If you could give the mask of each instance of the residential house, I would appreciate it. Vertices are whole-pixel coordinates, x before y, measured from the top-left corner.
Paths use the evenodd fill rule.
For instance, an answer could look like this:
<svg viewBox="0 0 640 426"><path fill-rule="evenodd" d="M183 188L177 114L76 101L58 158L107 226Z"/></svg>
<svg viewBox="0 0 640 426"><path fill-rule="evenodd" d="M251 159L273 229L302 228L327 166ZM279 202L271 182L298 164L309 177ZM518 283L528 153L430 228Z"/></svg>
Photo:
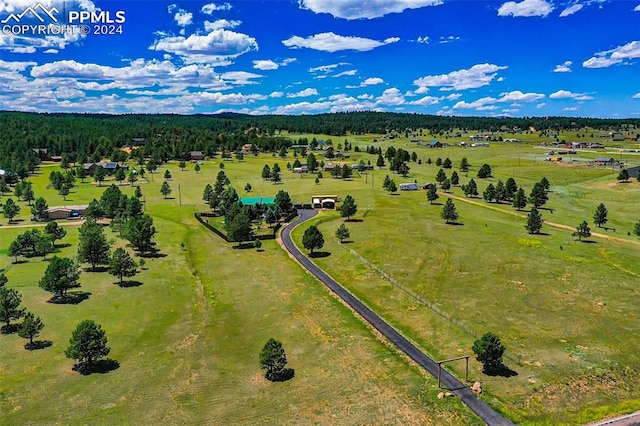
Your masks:
<svg viewBox="0 0 640 426"><path fill-rule="evenodd" d="M193 161L199 161L204 160L204 155L202 151L191 151L189 152L190 160Z"/></svg>

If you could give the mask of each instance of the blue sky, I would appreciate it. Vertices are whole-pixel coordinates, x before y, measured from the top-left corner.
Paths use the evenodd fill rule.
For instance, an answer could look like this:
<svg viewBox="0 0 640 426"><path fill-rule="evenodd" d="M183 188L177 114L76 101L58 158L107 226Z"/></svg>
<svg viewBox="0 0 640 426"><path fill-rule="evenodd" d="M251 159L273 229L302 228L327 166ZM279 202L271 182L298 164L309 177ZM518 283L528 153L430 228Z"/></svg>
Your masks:
<svg viewBox="0 0 640 426"><path fill-rule="evenodd" d="M255 114L309 114L363 110L405 112L446 115L640 117L640 0L517 0L513 1L403 0L232 0L226 2L156 1L42 0L40 8L34 0L0 0L0 63L0 109L47 112L152 113L213 113L228 111ZM86 28L77 23L78 13L87 12ZM24 29L23 25L44 25L44 31ZM57 23L43 13L48 10ZM107 30L115 34L95 34Z"/></svg>

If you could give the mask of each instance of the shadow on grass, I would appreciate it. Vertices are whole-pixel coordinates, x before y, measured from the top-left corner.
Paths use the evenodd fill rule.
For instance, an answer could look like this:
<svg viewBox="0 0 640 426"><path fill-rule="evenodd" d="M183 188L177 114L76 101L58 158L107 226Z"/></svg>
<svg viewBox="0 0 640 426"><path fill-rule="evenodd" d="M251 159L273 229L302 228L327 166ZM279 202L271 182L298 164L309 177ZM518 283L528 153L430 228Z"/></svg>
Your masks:
<svg viewBox="0 0 640 426"><path fill-rule="evenodd" d="M119 362L111 359L105 359L96 362L92 364L74 364L72 369L78 372L83 375L90 375L96 373L100 374L104 374L115 370L119 368L120 366Z"/></svg>
<svg viewBox="0 0 640 426"><path fill-rule="evenodd" d="M507 378L512 377L518 376L518 373L507 366L503 364L502 364L494 370L489 371L483 370L483 371L486 375L494 377L498 376Z"/></svg>
<svg viewBox="0 0 640 426"><path fill-rule="evenodd" d="M350 218L350 219L345 220L345 222L349 222L356 223L363 222L363 219Z"/></svg>
<svg viewBox="0 0 640 426"><path fill-rule="evenodd" d="M442 206L443 204L444 203L434 202L430 202L430 205L438 206Z"/></svg>
<svg viewBox="0 0 640 426"><path fill-rule="evenodd" d="M19 261L12 262L12 264L17 265L27 263L29 262L26 260L17 260Z"/></svg>
<svg viewBox="0 0 640 426"><path fill-rule="evenodd" d="M10 324L8 325L4 325L1 327L0 328L0 333L5 334L11 334L16 333L19 327L19 325L17 324Z"/></svg>
<svg viewBox="0 0 640 426"><path fill-rule="evenodd" d="M60 249L69 247L72 245L69 243L64 243L60 244L55 244L54 248L56 249Z"/></svg>
<svg viewBox="0 0 640 426"><path fill-rule="evenodd" d="M99 273L106 272L108 271L108 267L104 266L97 266L94 268L90 268L92 267L85 268L85 271L90 272L94 272Z"/></svg>
<svg viewBox="0 0 640 426"><path fill-rule="evenodd" d="M138 252L138 256L142 258L162 258L167 256L167 255L160 252L160 250L154 248L152 250L144 252Z"/></svg>
<svg viewBox="0 0 640 426"><path fill-rule="evenodd" d="M48 300L48 303L57 304L65 304L76 305L89 298L91 294L90 292L74 291L67 294L63 296L55 296Z"/></svg>
<svg viewBox="0 0 640 426"><path fill-rule="evenodd" d="M34 343L29 343L25 344L25 349L31 351L44 349L52 346L52 341L48 340L39 340L37 341L32 342Z"/></svg>
<svg viewBox="0 0 640 426"><path fill-rule="evenodd" d="M598 241L590 240L579 240L579 242L586 244L596 244L597 242Z"/></svg>
<svg viewBox="0 0 640 426"><path fill-rule="evenodd" d="M314 258L325 258L330 256L332 254L329 252L314 252L309 254L309 257Z"/></svg>
<svg viewBox="0 0 640 426"><path fill-rule="evenodd" d="M534 233L529 233L529 235L544 236L550 236L550 234L549 233L541 232L538 232Z"/></svg>
<svg viewBox="0 0 640 426"><path fill-rule="evenodd" d="M295 377L295 370L290 368L286 368L281 371L281 372L269 374L269 372L265 377L266 379L273 382L282 382L290 380Z"/></svg>
<svg viewBox="0 0 640 426"><path fill-rule="evenodd" d="M120 287L125 288L138 287L143 285L143 283L139 281L133 280L128 280L124 281L115 283Z"/></svg>
<svg viewBox="0 0 640 426"><path fill-rule="evenodd" d="M446 225L457 226L464 226L464 224L459 222L450 222L452 221L448 222L447 221Z"/></svg>

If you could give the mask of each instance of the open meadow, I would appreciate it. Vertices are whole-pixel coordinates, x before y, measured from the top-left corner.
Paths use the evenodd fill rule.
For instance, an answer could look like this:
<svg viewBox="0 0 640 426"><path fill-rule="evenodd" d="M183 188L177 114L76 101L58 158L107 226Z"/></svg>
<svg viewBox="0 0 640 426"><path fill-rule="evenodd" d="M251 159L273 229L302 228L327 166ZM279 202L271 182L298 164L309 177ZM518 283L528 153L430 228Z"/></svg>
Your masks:
<svg viewBox="0 0 640 426"><path fill-rule="evenodd" d="M139 181L147 211L154 219L159 256L147 259L145 269L134 278L143 285L121 289L107 272L83 272L80 280L88 298L75 305L47 304L48 294L37 286L48 262L37 257L15 264L5 249L30 221L29 207L22 201L19 226L0 225L1 260L11 287L22 292L23 306L42 318L46 326L40 338L53 341L52 347L28 352L18 334L0 335L0 423L165 423L276 424L476 424L480 421L455 398L437 399L437 383L387 345L284 253L276 241L265 241L261 249L235 249L199 224L192 215L208 208L201 199L206 183L213 184L221 166L240 196L274 196L278 189L288 191L294 202L309 203L314 195L353 195L359 209L353 221L345 222L351 234L345 244L333 237L337 227L346 220L335 211L325 211L313 219L324 235L323 253L315 262L436 360L472 354L473 341L486 332L496 332L506 347L505 363L511 370L510 377L484 375L480 364L472 357L470 379L483 382L483 399L517 424L579 424L640 408L640 356L637 352L640 243L632 231L639 218L640 182L618 183L616 169L589 166L587 161L603 154L622 159L630 167L640 164L640 157L630 152L580 151L561 164L548 162L537 135L516 135L521 143L491 142L489 147L450 146L442 148L419 147L408 138L381 141L376 134L332 139L360 147L343 161L356 165L361 159L375 165L378 156L363 152L367 146L403 148L418 155L406 179L379 167L346 180L332 178L327 171L316 185L314 174L292 173L285 165L295 162L293 151L283 158L269 154L249 155L242 161L205 160L198 174L190 163L183 172L171 161ZM83 319L94 319L105 328L118 369L85 377L73 371L63 352L75 326ZM545 223L540 235L529 235L524 227L529 206L519 212L509 205L483 202L481 196L488 184L512 177L527 193L544 176L550 181L549 201L541 210ZM459 186L430 204L424 190L389 193L381 187L386 174L397 182L435 182L437 158L449 158L463 185L474 177L481 197L467 200ZM111 182L79 184L65 200L48 186L48 174L59 166L44 163L32 180L36 196L45 196L50 206L84 204L98 197ZM270 336L282 341L296 378L276 384L265 381L258 366L259 350ZM571 232L549 223L575 227L585 219L599 235L579 243ZM68 222L60 255L75 256L78 239L78 227ZM439 217L446 197L452 197L460 215L459 224L449 226ZM283 182L276 184L261 179L262 166L276 163L283 169ZM602 201L609 211L606 231L593 225L593 212ZM171 171L169 199L159 194L165 170ZM479 179L475 175L484 162L493 168L493 178ZM106 230L115 247L126 244L114 232ZM464 363L446 366L463 379ZM472 166L466 174L457 168L464 156ZM299 246L308 223L293 231ZM294 140L300 137L328 138L320 135L288 135ZM121 185L122 192L133 194L134 186ZM457 145L464 137L445 140ZM242 190L248 182L252 193Z"/></svg>

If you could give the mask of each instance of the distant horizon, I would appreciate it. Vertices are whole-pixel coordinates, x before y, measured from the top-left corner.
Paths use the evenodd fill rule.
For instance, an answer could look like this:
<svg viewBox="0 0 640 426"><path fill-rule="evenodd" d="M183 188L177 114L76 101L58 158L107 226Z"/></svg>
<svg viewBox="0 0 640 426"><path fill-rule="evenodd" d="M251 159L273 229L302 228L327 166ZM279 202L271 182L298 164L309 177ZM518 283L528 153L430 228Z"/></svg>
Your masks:
<svg viewBox="0 0 640 426"><path fill-rule="evenodd" d="M488 0L466 1L444 0L345 0L235 1L7 0L0 3L0 110L27 112L125 115L138 114L213 115L223 113L290 116L363 111L389 112L462 117L563 117L617 119L640 119L640 0Z"/></svg>

